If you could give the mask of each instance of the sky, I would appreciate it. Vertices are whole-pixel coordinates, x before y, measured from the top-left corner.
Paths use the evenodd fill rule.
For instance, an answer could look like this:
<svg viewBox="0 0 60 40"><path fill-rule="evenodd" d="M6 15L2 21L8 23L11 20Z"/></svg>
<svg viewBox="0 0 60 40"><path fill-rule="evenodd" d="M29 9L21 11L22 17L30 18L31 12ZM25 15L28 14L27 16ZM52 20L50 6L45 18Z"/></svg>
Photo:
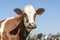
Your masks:
<svg viewBox="0 0 60 40"><path fill-rule="evenodd" d="M18 16L13 10L16 8L21 8L19 9L23 10L24 6L30 4L34 6L35 10L37 10L39 8L44 8L45 10L45 12L41 15L37 15L36 18L36 22L37 28L31 31L31 34L40 34L38 33L49 34L50 33L55 34L59 32L60 34L60 0L0 0L0 20L2 20L6 19L10 17L14 17Z"/></svg>

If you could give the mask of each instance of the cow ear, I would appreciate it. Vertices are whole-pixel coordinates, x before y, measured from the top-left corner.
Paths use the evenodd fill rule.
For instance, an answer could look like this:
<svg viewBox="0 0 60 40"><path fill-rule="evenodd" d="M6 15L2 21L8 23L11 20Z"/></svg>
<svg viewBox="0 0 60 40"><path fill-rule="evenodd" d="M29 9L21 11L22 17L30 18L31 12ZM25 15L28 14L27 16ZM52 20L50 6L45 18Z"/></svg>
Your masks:
<svg viewBox="0 0 60 40"><path fill-rule="evenodd" d="M39 8L36 12L36 14L40 15L46 10L43 8Z"/></svg>
<svg viewBox="0 0 60 40"><path fill-rule="evenodd" d="M16 8L15 7L14 12L19 15L22 14L22 10L18 8Z"/></svg>

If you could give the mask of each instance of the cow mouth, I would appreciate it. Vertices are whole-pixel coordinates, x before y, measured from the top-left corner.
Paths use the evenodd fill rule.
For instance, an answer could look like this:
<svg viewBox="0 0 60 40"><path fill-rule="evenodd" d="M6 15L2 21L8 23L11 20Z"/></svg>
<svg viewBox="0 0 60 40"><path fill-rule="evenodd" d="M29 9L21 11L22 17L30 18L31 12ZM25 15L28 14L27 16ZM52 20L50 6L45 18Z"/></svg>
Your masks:
<svg viewBox="0 0 60 40"><path fill-rule="evenodd" d="M38 28L36 27L26 27L26 29L28 32L32 30L33 29Z"/></svg>
<svg viewBox="0 0 60 40"><path fill-rule="evenodd" d="M28 25L28 28L33 29L37 28L36 25Z"/></svg>

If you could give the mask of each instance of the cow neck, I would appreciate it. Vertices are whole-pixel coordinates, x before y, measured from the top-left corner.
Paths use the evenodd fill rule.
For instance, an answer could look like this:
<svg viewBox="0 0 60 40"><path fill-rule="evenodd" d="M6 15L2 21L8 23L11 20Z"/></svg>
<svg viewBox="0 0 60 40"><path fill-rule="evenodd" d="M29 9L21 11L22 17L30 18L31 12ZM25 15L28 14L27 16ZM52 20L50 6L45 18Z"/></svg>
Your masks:
<svg viewBox="0 0 60 40"><path fill-rule="evenodd" d="M19 34L21 39L22 40L26 40L27 37L29 33L26 29L25 25L24 24L24 16L22 14L22 19L20 25L19 23L21 31Z"/></svg>

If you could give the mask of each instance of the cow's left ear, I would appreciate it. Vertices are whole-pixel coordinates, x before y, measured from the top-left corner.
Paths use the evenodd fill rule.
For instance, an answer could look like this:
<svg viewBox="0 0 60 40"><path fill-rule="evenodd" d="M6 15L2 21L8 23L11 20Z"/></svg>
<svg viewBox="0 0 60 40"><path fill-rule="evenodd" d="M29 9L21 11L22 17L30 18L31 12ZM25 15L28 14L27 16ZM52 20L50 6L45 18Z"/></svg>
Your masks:
<svg viewBox="0 0 60 40"><path fill-rule="evenodd" d="M36 14L40 15L46 10L43 8L39 8L36 12Z"/></svg>
<svg viewBox="0 0 60 40"><path fill-rule="evenodd" d="M22 14L23 14L21 9L17 8L16 9L15 7L14 12L19 15Z"/></svg>

